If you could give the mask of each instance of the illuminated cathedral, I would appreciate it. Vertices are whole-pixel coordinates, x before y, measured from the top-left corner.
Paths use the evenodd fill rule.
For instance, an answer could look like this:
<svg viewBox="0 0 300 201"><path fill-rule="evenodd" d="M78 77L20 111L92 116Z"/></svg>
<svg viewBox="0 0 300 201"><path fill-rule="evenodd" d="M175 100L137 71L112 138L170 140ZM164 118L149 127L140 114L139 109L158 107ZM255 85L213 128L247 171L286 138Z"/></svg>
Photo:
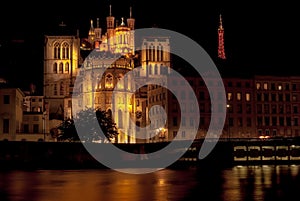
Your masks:
<svg viewBox="0 0 300 201"><path fill-rule="evenodd" d="M95 108L99 108L108 112L113 118L116 123L119 130L118 138L114 141L121 143L134 143L138 140L135 138L136 128L131 126L130 119L139 126L147 124L145 107L147 107L147 96L141 94L137 95L134 93L135 85L131 81L130 76L123 77L124 75L135 68L136 63L141 64L143 67L140 72L141 76L158 75L163 66L169 66L170 59L163 50L169 50L169 43L168 39L164 39L159 42L155 39L144 39L143 43L148 44L152 51L143 50L140 57L135 49L135 37L134 33L135 25L135 20L132 16L132 9L129 10L129 19L121 18L121 23L117 24L117 21L112 14L112 8L110 4L109 10L109 14L106 18L106 29L100 28L98 17L95 26L93 20L90 21L90 28L86 38L80 38L78 34L74 36L65 35L45 36L44 83L44 91L47 113L47 123L46 128L49 132L60 124L62 120L73 117L72 109L84 109L90 107ZM81 95L74 99L74 93Z"/></svg>

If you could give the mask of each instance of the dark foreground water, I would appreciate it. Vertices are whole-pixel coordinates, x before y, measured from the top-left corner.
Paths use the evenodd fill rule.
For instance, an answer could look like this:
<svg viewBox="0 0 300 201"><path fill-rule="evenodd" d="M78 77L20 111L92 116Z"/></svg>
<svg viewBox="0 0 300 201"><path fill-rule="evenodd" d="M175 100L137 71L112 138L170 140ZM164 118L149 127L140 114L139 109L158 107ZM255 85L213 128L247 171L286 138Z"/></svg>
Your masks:
<svg viewBox="0 0 300 201"><path fill-rule="evenodd" d="M129 174L107 169L95 170L46 170L24 171L17 170L0 172L0 201L177 201L198 200L221 201L240 201L244 200L249 201L266 200L275 201L282 200L286 201L293 200L300 200L300 166L285 166L239 166L228 168L207 167L182 170L166 169L146 174Z"/></svg>

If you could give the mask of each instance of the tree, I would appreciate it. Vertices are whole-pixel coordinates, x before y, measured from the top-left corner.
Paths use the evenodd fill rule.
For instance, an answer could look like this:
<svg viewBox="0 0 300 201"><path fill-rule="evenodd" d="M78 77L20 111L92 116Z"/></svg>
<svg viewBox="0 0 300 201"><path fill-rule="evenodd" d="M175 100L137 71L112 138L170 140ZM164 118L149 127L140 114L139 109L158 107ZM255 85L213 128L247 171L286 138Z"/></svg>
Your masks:
<svg viewBox="0 0 300 201"><path fill-rule="evenodd" d="M75 141L94 142L98 141L103 142L107 141L111 142L112 140L116 139L118 135L118 131L114 122L112 118L109 113L105 111L100 109L86 108L88 109L83 110L78 113L74 119L68 119L64 120L58 128L60 134L56 137L58 141ZM102 131L103 135L102 136L100 132Z"/></svg>

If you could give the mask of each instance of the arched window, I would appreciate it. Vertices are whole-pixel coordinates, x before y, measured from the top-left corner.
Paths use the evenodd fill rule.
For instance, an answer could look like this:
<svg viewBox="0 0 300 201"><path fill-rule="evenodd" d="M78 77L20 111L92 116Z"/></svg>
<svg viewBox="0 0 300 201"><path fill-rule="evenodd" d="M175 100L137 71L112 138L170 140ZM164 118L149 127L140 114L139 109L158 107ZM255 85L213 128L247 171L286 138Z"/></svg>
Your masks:
<svg viewBox="0 0 300 201"><path fill-rule="evenodd" d="M113 76L111 74L107 74L105 77L105 88L113 88Z"/></svg>
<svg viewBox="0 0 300 201"><path fill-rule="evenodd" d="M59 73L63 73L63 63L60 63L59 66Z"/></svg>
<svg viewBox="0 0 300 201"><path fill-rule="evenodd" d="M69 44L65 42L65 43L62 44L62 59L69 59Z"/></svg>
<svg viewBox="0 0 300 201"><path fill-rule="evenodd" d="M151 43L150 50L150 61L155 61L155 49L153 45Z"/></svg>
<svg viewBox="0 0 300 201"><path fill-rule="evenodd" d="M158 67L156 63L154 69L154 74L157 75L158 73Z"/></svg>
<svg viewBox="0 0 300 201"><path fill-rule="evenodd" d="M65 65L65 73L69 73L69 64L68 61Z"/></svg>
<svg viewBox="0 0 300 201"><path fill-rule="evenodd" d="M57 63L54 63L53 66L53 73L55 73L56 75L58 68L57 70L58 66L57 68Z"/></svg>
<svg viewBox="0 0 300 201"><path fill-rule="evenodd" d="M57 41L54 45L54 59L60 59L60 45Z"/></svg>
<svg viewBox="0 0 300 201"><path fill-rule="evenodd" d="M148 67L149 75L153 74L152 73L152 67L151 63Z"/></svg>
<svg viewBox="0 0 300 201"><path fill-rule="evenodd" d="M118 89L124 89L124 79L122 79L123 77L123 75L121 74L118 75L118 80L117 85Z"/></svg>

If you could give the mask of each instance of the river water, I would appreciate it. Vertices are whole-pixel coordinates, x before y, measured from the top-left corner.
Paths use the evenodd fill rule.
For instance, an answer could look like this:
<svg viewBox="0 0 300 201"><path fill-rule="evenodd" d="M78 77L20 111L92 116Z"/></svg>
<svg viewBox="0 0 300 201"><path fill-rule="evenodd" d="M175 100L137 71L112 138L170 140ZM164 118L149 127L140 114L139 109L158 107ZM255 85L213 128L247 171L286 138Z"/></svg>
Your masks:
<svg viewBox="0 0 300 201"><path fill-rule="evenodd" d="M164 169L145 174L129 174L114 170L108 169L68 170L42 170L26 171L20 170L0 171L0 201L126 201L179 201L198 200L221 201L253 201L264 200L279 201L300 200L300 165L278 165L276 166L237 166L224 168L212 167L201 167L185 169Z"/></svg>

